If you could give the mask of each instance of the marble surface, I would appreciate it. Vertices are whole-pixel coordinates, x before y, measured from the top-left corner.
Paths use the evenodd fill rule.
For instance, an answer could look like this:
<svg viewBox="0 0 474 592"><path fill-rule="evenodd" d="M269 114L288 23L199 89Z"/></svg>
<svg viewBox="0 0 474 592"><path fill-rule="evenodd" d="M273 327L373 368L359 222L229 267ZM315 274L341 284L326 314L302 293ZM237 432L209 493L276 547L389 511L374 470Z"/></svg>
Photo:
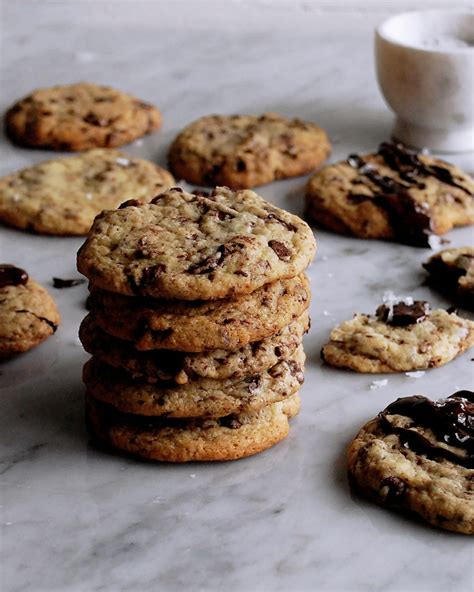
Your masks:
<svg viewBox="0 0 474 592"><path fill-rule="evenodd" d="M465 537L432 529L381 509L350 495L346 478L345 447L361 425L397 396L424 393L435 398L472 385L473 363L469 354L416 380L403 375L388 376L387 386L371 391L372 376L352 374L322 366L318 353L332 326L358 311L373 312L385 290L429 299L437 306L449 303L423 285L422 261L431 253L425 249L346 238L317 230L318 257L309 270L314 296L312 306L313 327L305 342L308 358L302 410L285 442L258 456L233 463L174 466L146 464L97 451L89 445L83 423L81 367L86 358L76 335L84 311L85 287L53 290L51 276L75 277L75 253L82 239L41 237L0 228L0 260L18 263L53 292L64 319L56 335L36 350L0 367L1 464L0 531L1 560L0 587L3 592L226 591L230 592L343 591L472 591L473 575L473 543ZM117 85L161 106L165 125L160 133L125 148L125 152L165 162L167 144L182 125L203 114L273 110L314 120L327 128L334 145L333 160L353 151L370 149L389 136L392 120L375 83L372 55L372 28L392 11L380 2L374 10L317 10L316 3L228 3L225 8L188 2L4 3L1 18L1 110L34 87L83 79ZM301 213L303 178L265 186L259 191L273 203ZM16 148L0 137L0 175L49 157L50 153ZM473 240L471 229L449 232L451 244L457 246ZM452 159L473 171L472 154Z"/></svg>

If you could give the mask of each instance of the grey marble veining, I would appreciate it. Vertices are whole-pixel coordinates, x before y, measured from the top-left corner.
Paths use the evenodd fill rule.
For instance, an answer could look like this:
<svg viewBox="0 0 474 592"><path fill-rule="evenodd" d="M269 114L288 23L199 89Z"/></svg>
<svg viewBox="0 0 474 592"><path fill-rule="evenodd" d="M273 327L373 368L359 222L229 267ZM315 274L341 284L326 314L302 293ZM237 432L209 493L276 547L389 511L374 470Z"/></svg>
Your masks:
<svg viewBox="0 0 474 592"><path fill-rule="evenodd" d="M51 276L75 277L75 253L82 239L41 237L0 228L0 260L16 262L53 291L64 319L56 335L37 350L0 367L1 446L0 543L2 555L0 587L5 592L227 591L232 592L386 591L469 592L473 579L472 543L465 537L438 531L381 509L350 495L345 474L345 447L361 425L397 396L420 393L438 397L472 385L472 355L468 354L417 379L391 374L385 387L370 391L373 376L351 374L322 366L318 353L333 325L358 311L373 312L385 290L431 299L436 306L449 303L423 285L422 261L430 254L425 249L346 238L317 230L318 257L309 270L313 292L313 327L305 342L308 359L302 409L286 442L258 456L234 463L175 466L145 464L93 449L88 443L83 422L81 367L86 358L77 338L78 323L85 314L85 286L62 290L51 289ZM125 148L126 153L152 158L164 165L167 145L181 125L207 113L273 110L314 120L327 129L334 143L333 160L353 151L371 149L390 134L392 119L377 90L372 65L372 29L390 11L383 2L373 10L324 11L290 8L284 3L229 3L225 8L196 10L197 2L186 2L4 3L0 19L1 48L0 110L34 87L83 79L117 85L157 104L163 109L164 127L159 133ZM300 214L304 178L266 185L260 191L268 200ZM52 153L15 148L0 137L0 175L46 158ZM450 232L453 246L473 240L471 229ZM462 155L455 161L473 170L472 155Z"/></svg>

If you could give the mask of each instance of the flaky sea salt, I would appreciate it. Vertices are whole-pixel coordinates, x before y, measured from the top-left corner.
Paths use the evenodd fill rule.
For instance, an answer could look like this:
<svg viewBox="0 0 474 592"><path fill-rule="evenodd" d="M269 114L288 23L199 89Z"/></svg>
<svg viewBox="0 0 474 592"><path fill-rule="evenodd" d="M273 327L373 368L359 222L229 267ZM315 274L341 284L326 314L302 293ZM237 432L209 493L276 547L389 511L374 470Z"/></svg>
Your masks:
<svg viewBox="0 0 474 592"><path fill-rule="evenodd" d="M431 249L434 250L439 250L441 247L442 242L440 237L436 235L431 234L428 238L428 243Z"/></svg>
<svg viewBox="0 0 474 592"><path fill-rule="evenodd" d="M120 157L116 159L117 164L118 164L122 166L129 166L130 162L131 161L127 159L122 157Z"/></svg>
<svg viewBox="0 0 474 592"><path fill-rule="evenodd" d="M411 378L412 378L416 379L421 377L424 376L425 372L426 371L419 370L421 371L416 371L406 372L405 375Z"/></svg>
<svg viewBox="0 0 474 592"><path fill-rule="evenodd" d="M196 474L191 474L189 475L191 479L194 479L196 476Z"/></svg>
<svg viewBox="0 0 474 592"><path fill-rule="evenodd" d="M388 384L388 379L381 379L379 380L374 380L369 386L370 390L374 390L379 388L384 387Z"/></svg>
<svg viewBox="0 0 474 592"><path fill-rule="evenodd" d="M91 193L86 193L85 195L86 199L91 200L93 199L93 194Z"/></svg>

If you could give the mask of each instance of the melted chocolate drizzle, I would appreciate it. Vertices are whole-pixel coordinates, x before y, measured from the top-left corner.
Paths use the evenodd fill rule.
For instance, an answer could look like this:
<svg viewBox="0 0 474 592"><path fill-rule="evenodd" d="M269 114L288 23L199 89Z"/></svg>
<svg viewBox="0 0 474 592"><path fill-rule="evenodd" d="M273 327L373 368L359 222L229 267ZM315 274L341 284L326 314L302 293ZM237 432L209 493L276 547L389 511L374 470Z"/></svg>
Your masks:
<svg viewBox="0 0 474 592"><path fill-rule="evenodd" d="M441 457L470 469L474 469L474 391L458 391L446 399L436 402L431 401L424 396L416 396L400 398L386 408L379 416L384 428L399 435L402 445L419 454L423 454L430 458L437 458ZM462 450L466 453L462 456L451 450L434 444L421 434L409 428L395 428L387 418L391 415L402 415L411 419L413 424L430 429L438 441Z"/></svg>
<svg viewBox="0 0 474 592"><path fill-rule="evenodd" d="M8 286L12 286L25 285L28 280L28 274L24 270L9 264L0 264L0 288Z"/></svg>
<svg viewBox="0 0 474 592"><path fill-rule="evenodd" d="M389 216L390 221L398 236L406 243L416 246L427 246L429 235L433 233L432 221L429 210L415 201L409 192L410 188L424 189L425 183L418 181L420 177L434 177L444 183L460 189L468 194L472 195L468 189L456 181L449 170L439 165L427 165L420 160L416 152L408 149L402 145L384 142L380 146L377 154L383 158L386 165L398 173L401 182L378 173L374 165L366 162L357 154L350 154L347 160L348 164L358 170L359 174L367 179L376 187L376 193L372 196L361 194L351 194L347 197L353 203L358 204L368 200L373 200L375 204L385 210Z"/></svg>

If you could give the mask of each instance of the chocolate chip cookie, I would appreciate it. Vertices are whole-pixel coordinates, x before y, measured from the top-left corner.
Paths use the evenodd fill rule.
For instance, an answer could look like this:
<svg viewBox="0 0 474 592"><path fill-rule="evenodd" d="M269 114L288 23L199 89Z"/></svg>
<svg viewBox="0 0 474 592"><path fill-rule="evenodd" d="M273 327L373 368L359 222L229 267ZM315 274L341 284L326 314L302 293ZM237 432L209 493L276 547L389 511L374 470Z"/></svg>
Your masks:
<svg viewBox="0 0 474 592"><path fill-rule="evenodd" d="M274 336L247 344L236 350L231 351L222 349L205 351L200 353L190 353L167 350L138 351L132 342L115 338L109 335L98 326L92 313L85 318L81 325L79 335L84 348L97 359L115 368L121 368L127 371L132 377L151 382L162 381L173 381L180 385L201 377L221 380L255 375L276 365L279 360L288 358L301 343L303 335L309 328L309 315L305 311L301 316Z"/></svg>
<svg viewBox="0 0 474 592"><path fill-rule="evenodd" d="M461 533L474 535L474 392L460 391L445 399L434 402L422 396L407 397L398 399L362 428L350 446L348 453L349 477L357 490L379 504L413 513L434 526Z"/></svg>
<svg viewBox="0 0 474 592"><path fill-rule="evenodd" d="M431 284L461 305L471 310L474 310L474 247L466 247L446 249L437 253L422 265L427 270L430 275L429 280Z"/></svg>
<svg viewBox="0 0 474 592"><path fill-rule="evenodd" d="M298 391L304 380L303 370L305 357L301 345L287 359L279 361L275 366L258 374L244 378L233 378L222 380L200 378L182 385L171 383L151 383L130 378L129 374L107 365L93 358L84 366L83 379L88 391L94 398L112 405L123 413L130 413L145 416L162 416L178 418L189 417L220 417L233 413L256 411L267 405L283 400Z"/></svg>
<svg viewBox="0 0 474 592"><path fill-rule="evenodd" d="M87 234L95 218L102 210L115 208L131 196L147 202L174 184L174 180L170 173L153 163L142 159L128 157L116 150L93 149L77 156L47 161L9 175L0 179L0 221L16 227L44 234L63 235L82 235Z"/></svg>
<svg viewBox="0 0 474 592"><path fill-rule="evenodd" d="M474 322L460 317L456 313L438 309L432 311L428 303L407 298L403 300L387 302L378 308L375 316L362 314L356 314L352 320L344 322L331 332L329 343L324 346L321 353L323 360L330 365L364 373L403 372L433 368L447 363L474 345Z"/></svg>
<svg viewBox="0 0 474 592"><path fill-rule="evenodd" d="M268 113L259 117L251 115L236 115L232 116L214 115L203 117L192 123L179 134L171 146L169 153L170 166L175 175L191 183L207 186L225 185L234 189L250 188L280 179L306 174L314 170L324 162L329 155L331 147L326 133L315 124L295 119L291 120L274 113Z"/></svg>
<svg viewBox="0 0 474 592"><path fill-rule="evenodd" d="M29 277L25 271L10 264L0 264L0 359L7 358L19 353L25 352L40 344L55 332L60 322L60 315L52 298L45 289Z"/></svg>
<svg viewBox="0 0 474 592"><path fill-rule="evenodd" d="M317 224L339 233L366 238L377 238L397 241L417 246L429 246L430 236L443 234L457 226L474 224L474 182L472 178L455 166L430 156L419 154L399 144L382 143L377 153L362 155L350 155L347 160L327 166L317 173L309 180L306 191L307 213Z"/></svg>
<svg viewBox="0 0 474 592"><path fill-rule="evenodd" d="M21 145L63 151L79 151L99 147L118 147L159 128L161 124L161 114L155 107L132 96L112 88L88 83L75 84L38 89L12 106L5 114L5 131L12 141Z"/></svg>
<svg viewBox="0 0 474 592"><path fill-rule="evenodd" d="M236 414L216 419L201 419L187 420L155 418L145 418L119 413L112 407L96 400L90 396L86 396L86 415L89 430L93 438L114 448L148 460L174 462L205 461L221 461L234 460L252 455L267 449L286 437L289 430L288 419L298 413L300 404L299 395L293 395L285 401L270 405L256 412Z"/></svg>
<svg viewBox="0 0 474 592"><path fill-rule="evenodd" d="M134 342L137 350L168 349L194 353L219 349L236 350L252 342L258 341L279 333L282 329L300 317L310 304L310 288L308 278L303 274L294 278L266 284L249 295L236 296L222 300L189 302L185 301L170 301L128 297L100 290L93 290L90 299L97 325L107 333L121 339Z"/></svg>
<svg viewBox="0 0 474 592"><path fill-rule="evenodd" d="M307 267L315 254L315 239L309 226L296 216L273 206L250 190L235 192L220 186L208 197L187 193L178 188L171 189L146 204L133 200L123 203L120 210L106 211L97 217L86 241L78 253L78 268L95 287L127 295L138 295L159 298L189 300L213 300L252 292L267 283L296 276Z"/></svg>

